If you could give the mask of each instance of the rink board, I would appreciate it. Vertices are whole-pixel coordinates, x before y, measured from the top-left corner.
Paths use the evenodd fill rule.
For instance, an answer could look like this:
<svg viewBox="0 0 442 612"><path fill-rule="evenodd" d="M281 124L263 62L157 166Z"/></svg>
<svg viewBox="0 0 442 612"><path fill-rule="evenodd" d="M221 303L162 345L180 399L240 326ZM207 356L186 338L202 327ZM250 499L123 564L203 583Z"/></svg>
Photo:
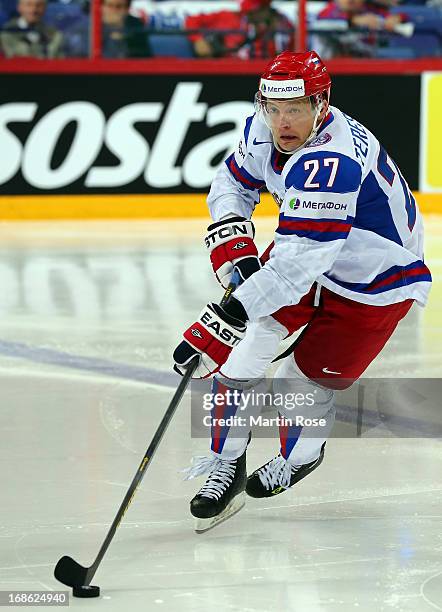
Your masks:
<svg viewBox="0 0 442 612"><path fill-rule="evenodd" d="M237 145L243 134L245 119L254 113L253 99L257 88L257 75L212 74L208 75L46 74L0 74L2 101L0 108L0 135L2 147L2 162L0 166L0 194L4 196L81 195L200 193L207 192L218 168ZM419 190L419 164L421 75L333 75L332 103L362 123L374 133L397 164L412 190ZM408 100L406 105L380 104L378 100L389 100L393 90L398 100Z"/></svg>
<svg viewBox="0 0 442 612"><path fill-rule="evenodd" d="M217 169L242 135L245 117L253 113L252 99L256 88L256 75L222 75L61 74L0 74L0 85L5 93L0 115L0 131L3 155L0 167L0 220L158 218L204 217L208 214L205 198ZM438 152L442 126L439 116L442 73L394 75L333 75L333 103L358 119L374 132L400 168L415 196L423 213L442 213L442 171ZM265 216L278 214L270 194L264 194L255 214ZM393 89L399 99L407 99L407 105L378 104Z"/></svg>

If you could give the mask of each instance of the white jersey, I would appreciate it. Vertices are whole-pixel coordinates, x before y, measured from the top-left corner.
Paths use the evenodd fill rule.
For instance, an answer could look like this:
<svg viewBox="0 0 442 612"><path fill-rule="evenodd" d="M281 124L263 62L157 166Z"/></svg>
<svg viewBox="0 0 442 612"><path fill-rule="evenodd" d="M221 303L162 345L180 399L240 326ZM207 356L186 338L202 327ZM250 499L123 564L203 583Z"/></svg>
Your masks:
<svg viewBox="0 0 442 612"><path fill-rule="evenodd" d="M421 215L406 182L399 169L371 132L358 122L335 107L330 107L330 111L314 140L290 156L279 153L273 146L271 132L255 115L247 119L244 134L235 153L228 157L214 179L208 198L212 218L216 221L231 213L250 219L260 199L260 191L266 187L280 207L279 224L275 233L275 244L268 262L237 289L235 295L242 303L252 321L275 312L284 306L297 304L315 282L344 297L367 304L384 305L412 298L422 305L426 303L431 284L431 275L423 260L423 228Z"/></svg>

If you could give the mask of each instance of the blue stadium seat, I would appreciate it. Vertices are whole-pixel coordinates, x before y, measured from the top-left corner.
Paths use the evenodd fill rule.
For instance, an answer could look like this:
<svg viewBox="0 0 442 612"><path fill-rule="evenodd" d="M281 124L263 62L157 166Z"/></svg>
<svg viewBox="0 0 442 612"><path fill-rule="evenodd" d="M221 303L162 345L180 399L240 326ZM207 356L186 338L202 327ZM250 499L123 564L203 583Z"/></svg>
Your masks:
<svg viewBox="0 0 442 612"><path fill-rule="evenodd" d="M176 57L187 58L194 57L193 47L191 43L184 34L150 34L148 37L153 56L164 57Z"/></svg>
<svg viewBox="0 0 442 612"><path fill-rule="evenodd" d="M414 57L418 58L423 57L440 56L442 52L442 10L438 8L419 5L402 5L392 10L393 13L404 13L415 26L415 31L412 37L406 38L396 35L391 38L390 45L396 48L409 48L413 50Z"/></svg>
<svg viewBox="0 0 442 612"><path fill-rule="evenodd" d="M402 13L408 16L410 20L419 27L441 29L442 23L442 9L434 7L428 7L424 5L402 5L392 8L391 13Z"/></svg>
<svg viewBox="0 0 442 612"><path fill-rule="evenodd" d="M414 52L414 57L436 57L440 55L441 48L440 46L439 37L435 34L421 34L417 33L409 38L405 38L402 36L392 36L390 43L390 47L393 47L397 49L410 49Z"/></svg>
<svg viewBox="0 0 442 612"><path fill-rule="evenodd" d="M408 47L399 47L392 46L388 47L379 48L376 52L375 57L385 59L413 59L416 57L414 52L412 48Z"/></svg>
<svg viewBox="0 0 442 612"><path fill-rule="evenodd" d="M5 21L7 21L12 17L17 14L16 8L17 4L17 0L1 0L0 3L0 10L5 19Z"/></svg>
<svg viewBox="0 0 442 612"><path fill-rule="evenodd" d="M9 19L7 15L2 11L0 11L0 28L2 27L4 23L6 23Z"/></svg>
<svg viewBox="0 0 442 612"><path fill-rule="evenodd" d="M85 17L82 7L79 3L73 2L67 4L59 2L48 2L44 20L44 21L55 28L62 31L71 27L78 21Z"/></svg>

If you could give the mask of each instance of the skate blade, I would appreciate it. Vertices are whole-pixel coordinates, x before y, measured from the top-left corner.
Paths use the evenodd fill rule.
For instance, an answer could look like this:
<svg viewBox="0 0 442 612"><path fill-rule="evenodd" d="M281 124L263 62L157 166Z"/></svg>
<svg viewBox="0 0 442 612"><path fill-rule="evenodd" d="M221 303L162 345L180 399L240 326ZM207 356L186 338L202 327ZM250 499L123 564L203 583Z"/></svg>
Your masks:
<svg viewBox="0 0 442 612"><path fill-rule="evenodd" d="M245 492L242 492L235 496L223 512L218 515L217 516L205 519L197 518L195 521L195 532L199 534L204 533L228 519L238 512L244 507L246 498Z"/></svg>

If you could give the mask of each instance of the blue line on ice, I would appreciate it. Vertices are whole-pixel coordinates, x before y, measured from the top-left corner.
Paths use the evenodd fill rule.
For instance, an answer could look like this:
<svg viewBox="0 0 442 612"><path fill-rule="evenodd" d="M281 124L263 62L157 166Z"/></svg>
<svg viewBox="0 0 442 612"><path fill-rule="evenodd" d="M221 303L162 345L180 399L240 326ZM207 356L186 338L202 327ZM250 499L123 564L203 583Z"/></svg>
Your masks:
<svg viewBox="0 0 442 612"><path fill-rule="evenodd" d="M102 358L81 356L53 349L34 347L24 343L0 340L0 355L12 358L25 359L37 363L66 367L71 369L101 374L111 377L153 384L175 389L181 379L176 373L116 362ZM398 415L392 415L392 425L408 429L408 435L412 436L437 438L442 436L442 426L433 422L427 422ZM336 405L336 420L346 423L357 423L357 410L354 406ZM375 411L364 408L363 413L364 429L371 429L381 424L379 414Z"/></svg>
<svg viewBox="0 0 442 612"><path fill-rule="evenodd" d="M30 346L24 343L5 341L0 340L0 354L6 357L24 359L37 363L66 367L71 369L102 374L107 376L142 382L151 383L168 387L176 387L180 378L176 373L121 363L102 358L81 356L57 350Z"/></svg>

